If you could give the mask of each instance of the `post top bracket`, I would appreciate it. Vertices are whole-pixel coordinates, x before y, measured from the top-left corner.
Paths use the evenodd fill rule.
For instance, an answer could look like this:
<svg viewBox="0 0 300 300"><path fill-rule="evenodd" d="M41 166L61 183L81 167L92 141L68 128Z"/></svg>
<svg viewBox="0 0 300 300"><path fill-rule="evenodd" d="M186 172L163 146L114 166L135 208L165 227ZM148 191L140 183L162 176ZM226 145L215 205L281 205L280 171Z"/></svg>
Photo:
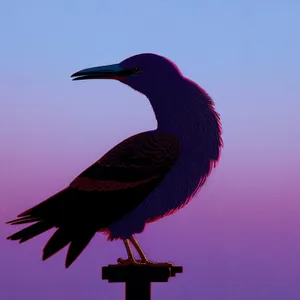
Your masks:
<svg viewBox="0 0 300 300"><path fill-rule="evenodd" d="M107 280L111 283L115 282L129 282L136 281L159 282L168 282L170 277L175 277L177 273L183 273L183 266L152 266L142 265L138 266L134 265L125 266L118 264L116 265L109 265L102 268L102 279Z"/></svg>

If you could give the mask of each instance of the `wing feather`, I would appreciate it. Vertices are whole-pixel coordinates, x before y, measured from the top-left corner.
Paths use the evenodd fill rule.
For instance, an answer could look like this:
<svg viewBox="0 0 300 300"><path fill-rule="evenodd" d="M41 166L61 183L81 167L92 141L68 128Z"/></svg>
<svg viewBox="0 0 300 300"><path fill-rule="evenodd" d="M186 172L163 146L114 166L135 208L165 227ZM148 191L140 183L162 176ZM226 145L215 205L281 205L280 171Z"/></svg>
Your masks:
<svg viewBox="0 0 300 300"><path fill-rule="evenodd" d="M179 154L179 142L177 138L168 134L151 131L138 134L129 138L117 145L96 162L78 176L69 186L48 199L18 215L17 219L7 222L13 225L37 222L12 235L7 239L26 241L54 227L58 228L44 248L43 259L48 258L70 243L66 261L66 267L70 266L88 244L97 231L107 232L107 227L121 218L140 204L160 183L176 162Z"/></svg>
<svg viewBox="0 0 300 300"><path fill-rule="evenodd" d="M162 177L168 172L175 162L179 153L179 142L176 137L163 133L141 133L126 140L112 149L98 161L92 165L78 176L69 186L82 191L110 191L126 189L132 189L138 186L145 185Z"/></svg>

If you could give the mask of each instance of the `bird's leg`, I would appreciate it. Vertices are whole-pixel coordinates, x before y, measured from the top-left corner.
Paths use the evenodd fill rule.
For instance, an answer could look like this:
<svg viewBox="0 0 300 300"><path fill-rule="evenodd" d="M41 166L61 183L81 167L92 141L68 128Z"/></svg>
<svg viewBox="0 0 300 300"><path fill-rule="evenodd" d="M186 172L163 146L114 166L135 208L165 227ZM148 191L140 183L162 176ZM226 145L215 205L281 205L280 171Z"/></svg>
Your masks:
<svg viewBox="0 0 300 300"><path fill-rule="evenodd" d="M123 240L126 250L128 257L127 259L120 258L117 260L119 264L127 265L130 264L135 264L136 262L134 257L133 254L130 244L128 239L124 239L126 240Z"/></svg>
<svg viewBox="0 0 300 300"><path fill-rule="evenodd" d="M131 236L129 239L130 241L133 245L137 251L141 259L141 260L136 261L137 264L153 266L166 266L171 267L169 266L174 266L172 263L168 262L164 262L160 263L156 262L153 262L149 260L148 259L137 241L134 236Z"/></svg>
<svg viewBox="0 0 300 300"><path fill-rule="evenodd" d="M132 236L128 239L123 240L126 250L128 257L127 259L119 258L118 260L118 264L125 265L137 265L158 266L165 266L169 267L174 265L173 264L169 262L163 262L161 263L157 262L153 262L149 260L148 259L137 241L134 236ZM130 241L137 251L140 257L140 260L136 260L133 255L133 254L129 241Z"/></svg>
<svg viewBox="0 0 300 300"><path fill-rule="evenodd" d="M141 259L141 262L147 262L149 261L142 249L138 242L137 241L134 236L131 236L129 239L130 241L137 251Z"/></svg>

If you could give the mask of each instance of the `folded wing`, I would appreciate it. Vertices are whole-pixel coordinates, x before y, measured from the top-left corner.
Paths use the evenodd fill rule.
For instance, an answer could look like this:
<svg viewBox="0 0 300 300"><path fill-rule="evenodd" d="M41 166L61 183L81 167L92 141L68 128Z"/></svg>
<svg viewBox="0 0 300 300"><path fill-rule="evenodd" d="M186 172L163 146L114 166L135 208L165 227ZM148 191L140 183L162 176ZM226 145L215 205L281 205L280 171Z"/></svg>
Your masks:
<svg viewBox="0 0 300 300"><path fill-rule="evenodd" d="M108 226L121 218L140 204L159 184L175 163L179 154L179 142L177 138L168 134L151 131L138 134L125 140L113 148L100 159L83 172L65 189L30 209L18 215L18 219L7 222L11 224L36 223L12 235L7 239L25 241L53 227L58 228L45 247L43 258L46 259L70 243L66 261L66 268L72 263L87 245L97 231L105 230Z"/></svg>

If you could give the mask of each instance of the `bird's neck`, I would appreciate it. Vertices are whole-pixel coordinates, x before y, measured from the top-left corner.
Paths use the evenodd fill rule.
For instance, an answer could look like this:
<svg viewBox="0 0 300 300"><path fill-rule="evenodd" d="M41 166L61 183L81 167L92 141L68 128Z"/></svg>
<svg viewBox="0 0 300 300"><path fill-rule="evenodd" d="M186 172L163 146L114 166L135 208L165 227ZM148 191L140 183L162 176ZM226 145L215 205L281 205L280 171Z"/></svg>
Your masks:
<svg viewBox="0 0 300 300"><path fill-rule="evenodd" d="M157 122L157 130L175 135L183 139L191 139L198 138L206 131L210 131L214 134L218 134L218 122L216 119L217 115L214 110L212 101L205 91L200 88L192 82L184 79L168 89L161 90L157 89L160 94L152 94L149 98L155 114Z"/></svg>

